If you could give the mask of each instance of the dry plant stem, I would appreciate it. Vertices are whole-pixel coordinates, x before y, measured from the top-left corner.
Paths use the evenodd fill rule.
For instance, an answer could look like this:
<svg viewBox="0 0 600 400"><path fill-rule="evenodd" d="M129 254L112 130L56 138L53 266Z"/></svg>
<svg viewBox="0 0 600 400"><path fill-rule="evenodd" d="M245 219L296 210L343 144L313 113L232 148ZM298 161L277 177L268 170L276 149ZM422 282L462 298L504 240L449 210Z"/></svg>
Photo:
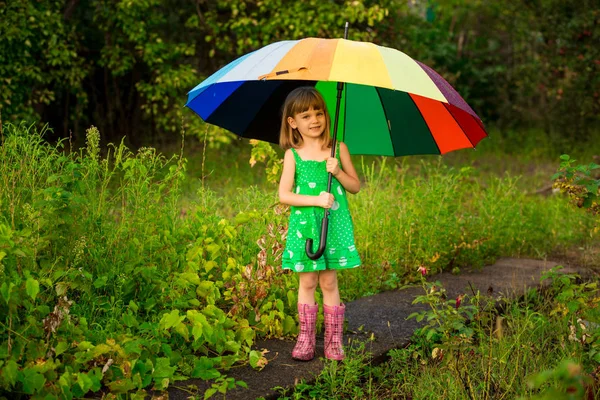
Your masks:
<svg viewBox="0 0 600 400"><path fill-rule="evenodd" d="M514 369L514 373L512 376L512 378L508 386L508 388L511 388L513 385L517 375L519 371L519 363L520 357L516 357L516 364ZM502 400L508 393L508 390L506 390L498 400Z"/></svg>
<svg viewBox="0 0 600 400"><path fill-rule="evenodd" d="M488 360L486 372L484 379L484 388L485 386L484 400L488 400L490 393L491 375L492 361L493 339L493 329L492 325L494 321L490 319L490 327L488 356Z"/></svg>
<svg viewBox="0 0 600 400"><path fill-rule="evenodd" d="M10 354L12 351L12 339L10 334L12 331L12 316L9 317L9 322L8 333L9 331L7 343L8 353Z"/></svg>
<svg viewBox="0 0 600 400"><path fill-rule="evenodd" d="M181 168L182 161L184 153L185 136L185 132L184 117L182 113L181 116L181 144L179 162L178 168Z"/></svg>

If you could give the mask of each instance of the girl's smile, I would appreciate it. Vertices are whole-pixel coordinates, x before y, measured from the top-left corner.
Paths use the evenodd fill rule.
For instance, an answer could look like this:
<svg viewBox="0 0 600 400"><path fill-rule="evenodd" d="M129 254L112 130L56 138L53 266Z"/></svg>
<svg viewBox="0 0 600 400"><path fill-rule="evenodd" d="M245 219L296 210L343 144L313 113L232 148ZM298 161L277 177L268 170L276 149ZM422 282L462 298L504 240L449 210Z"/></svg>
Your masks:
<svg viewBox="0 0 600 400"><path fill-rule="evenodd" d="M311 108L308 110L297 114L293 117L288 117L288 122L293 129L297 129L304 138L304 136L313 137L320 137L326 126L325 114L323 110Z"/></svg>

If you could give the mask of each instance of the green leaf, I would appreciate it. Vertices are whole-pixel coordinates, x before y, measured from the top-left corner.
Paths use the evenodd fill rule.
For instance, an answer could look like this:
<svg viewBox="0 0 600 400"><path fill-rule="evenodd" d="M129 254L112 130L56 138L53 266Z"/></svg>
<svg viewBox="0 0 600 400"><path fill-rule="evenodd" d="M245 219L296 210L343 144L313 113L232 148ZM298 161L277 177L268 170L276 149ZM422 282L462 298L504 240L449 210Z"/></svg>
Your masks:
<svg viewBox="0 0 600 400"><path fill-rule="evenodd" d="M179 310L176 309L171 311L171 313L166 314L165 313L161 319L160 324L161 328L166 329L170 329L170 328L175 326L181 322L187 317L185 315L180 317L179 313Z"/></svg>
<svg viewBox="0 0 600 400"><path fill-rule="evenodd" d="M130 313L125 313L122 318L122 320L128 328L129 327L135 327L139 326L139 323L135 316Z"/></svg>
<svg viewBox="0 0 600 400"><path fill-rule="evenodd" d="M200 283L200 279L198 275L199 274L189 272L187 273L183 273L179 274L179 278L180 278L187 282L197 285Z"/></svg>
<svg viewBox="0 0 600 400"><path fill-rule="evenodd" d="M55 355L58 356L66 351L69 347L69 345L65 342L59 342L56 346L54 350L55 351Z"/></svg>
<svg viewBox="0 0 600 400"><path fill-rule="evenodd" d="M283 322L283 333L284 335L295 331L296 326L296 322L295 321L291 316L287 315L286 316Z"/></svg>
<svg viewBox="0 0 600 400"><path fill-rule="evenodd" d="M217 370L213 368L214 369L205 370L201 370L196 372L195 377L205 380L209 380L216 379L220 377L221 377L221 373Z"/></svg>
<svg viewBox="0 0 600 400"><path fill-rule="evenodd" d="M207 273L209 272L217 266L217 264L215 261L209 260L210 261L206 261L204 265L205 270Z"/></svg>
<svg viewBox="0 0 600 400"><path fill-rule="evenodd" d="M426 335L426 339L429 340L433 337L432 336L437 332L435 330L431 329L430 331L429 329Z"/></svg>
<svg viewBox="0 0 600 400"><path fill-rule="evenodd" d="M35 301L36 297L39 292L39 282L36 280L32 278L28 278L26 282L26 291L29 296Z"/></svg>
<svg viewBox="0 0 600 400"><path fill-rule="evenodd" d="M207 389L204 394L204 398L205 400L208 399L214 395L217 391L217 389L215 388L209 388L211 389Z"/></svg>
<svg viewBox="0 0 600 400"><path fill-rule="evenodd" d="M91 342L87 341L84 341L80 342L77 348L78 350L82 351L86 351L94 348L95 347Z"/></svg>
<svg viewBox="0 0 600 400"><path fill-rule="evenodd" d="M97 289L104 287L106 285L108 278L109 277L105 275L105 276L100 277L94 281L93 286Z"/></svg>
<svg viewBox="0 0 600 400"><path fill-rule="evenodd" d="M155 380L166 378L172 378L173 375L177 368L176 366L171 367L169 358L163 358L157 358L155 367L152 375Z"/></svg>
<svg viewBox="0 0 600 400"><path fill-rule="evenodd" d="M218 370L215 369L213 360L205 356L201 356L196 362L193 370L191 374L191 378L200 378L206 380L215 379L221 376Z"/></svg>
<svg viewBox="0 0 600 400"><path fill-rule="evenodd" d="M108 386L111 391L111 392L118 393L126 393L136 388L136 386L134 382L130 379L120 379L115 381L108 383Z"/></svg>
<svg viewBox="0 0 600 400"><path fill-rule="evenodd" d="M83 394L87 393L92 387L94 383L93 382L88 376L86 373L80 373L82 372L78 373L77 381L76 381L82 390Z"/></svg>
<svg viewBox="0 0 600 400"><path fill-rule="evenodd" d="M289 308L292 309L296 306L297 300L296 302L297 297L296 296L296 292L293 290L288 290L287 294L288 304Z"/></svg>
<svg viewBox="0 0 600 400"><path fill-rule="evenodd" d="M194 338L194 340L199 340L202 336L203 330L203 326L201 322L199 321L194 321L193 324L192 330L192 334Z"/></svg>
<svg viewBox="0 0 600 400"><path fill-rule="evenodd" d="M266 359L261 352L254 350L252 350L249 355L249 362L252 368L256 369L261 370L267 365L267 361Z"/></svg>
<svg viewBox="0 0 600 400"><path fill-rule="evenodd" d="M8 285L7 282L3 282L3 283L0 287L0 293L7 304L8 304L9 300L10 300L12 288L15 286L11 281Z"/></svg>
<svg viewBox="0 0 600 400"><path fill-rule="evenodd" d="M570 160L570 156L566 154L564 154L560 156L560 159L564 161L566 161Z"/></svg>
<svg viewBox="0 0 600 400"><path fill-rule="evenodd" d="M183 323L178 323L175 327L175 331L181 335L186 341L189 341L189 330L187 325Z"/></svg>
<svg viewBox="0 0 600 400"><path fill-rule="evenodd" d="M30 368L23 369L23 376L22 380L23 390L26 394L33 394L38 392L42 388L46 381L46 378L41 374L37 372Z"/></svg>
<svg viewBox="0 0 600 400"><path fill-rule="evenodd" d="M3 387L9 387L13 386L16 382L18 374L18 366L15 361L11 359L6 363L0 372L0 379L4 382Z"/></svg>
<svg viewBox="0 0 600 400"><path fill-rule="evenodd" d="M597 182L595 182L587 185L586 188L591 194L595 194L598 193L599 185Z"/></svg>
<svg viewBox="0 0 600 400"><path fill-rule="evenodd" d="M129 307L135 314L138 311L139 307L132 299L129 303Z"/></svg>

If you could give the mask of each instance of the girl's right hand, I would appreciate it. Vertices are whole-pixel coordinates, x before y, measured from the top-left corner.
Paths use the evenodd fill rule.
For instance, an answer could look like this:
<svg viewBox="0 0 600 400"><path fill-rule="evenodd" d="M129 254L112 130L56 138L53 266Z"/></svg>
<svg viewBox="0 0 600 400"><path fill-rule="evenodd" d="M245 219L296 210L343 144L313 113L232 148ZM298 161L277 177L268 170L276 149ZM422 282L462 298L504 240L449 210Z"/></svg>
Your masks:
<svg viewBox="0 0 600 400"><path fill-rule="evenodd" d="M332 207L334 199L334 196L330 193L326 192L322 192L319 196L316 196L316 206L328 209Z"/></svg>

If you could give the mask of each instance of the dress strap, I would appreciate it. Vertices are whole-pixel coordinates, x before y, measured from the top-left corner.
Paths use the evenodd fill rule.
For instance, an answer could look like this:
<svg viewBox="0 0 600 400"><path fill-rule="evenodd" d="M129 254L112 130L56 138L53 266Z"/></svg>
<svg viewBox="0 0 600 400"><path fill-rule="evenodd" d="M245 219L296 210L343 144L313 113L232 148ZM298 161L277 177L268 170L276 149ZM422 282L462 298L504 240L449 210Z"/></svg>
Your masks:
<svg viewBox="0 0 600 400"><path fill-rule="evenodd" d="M296 163L299 163L297 162L301 161L301 159L298 154L295 148L291 147L291 150L294 156Z"/></svg>

